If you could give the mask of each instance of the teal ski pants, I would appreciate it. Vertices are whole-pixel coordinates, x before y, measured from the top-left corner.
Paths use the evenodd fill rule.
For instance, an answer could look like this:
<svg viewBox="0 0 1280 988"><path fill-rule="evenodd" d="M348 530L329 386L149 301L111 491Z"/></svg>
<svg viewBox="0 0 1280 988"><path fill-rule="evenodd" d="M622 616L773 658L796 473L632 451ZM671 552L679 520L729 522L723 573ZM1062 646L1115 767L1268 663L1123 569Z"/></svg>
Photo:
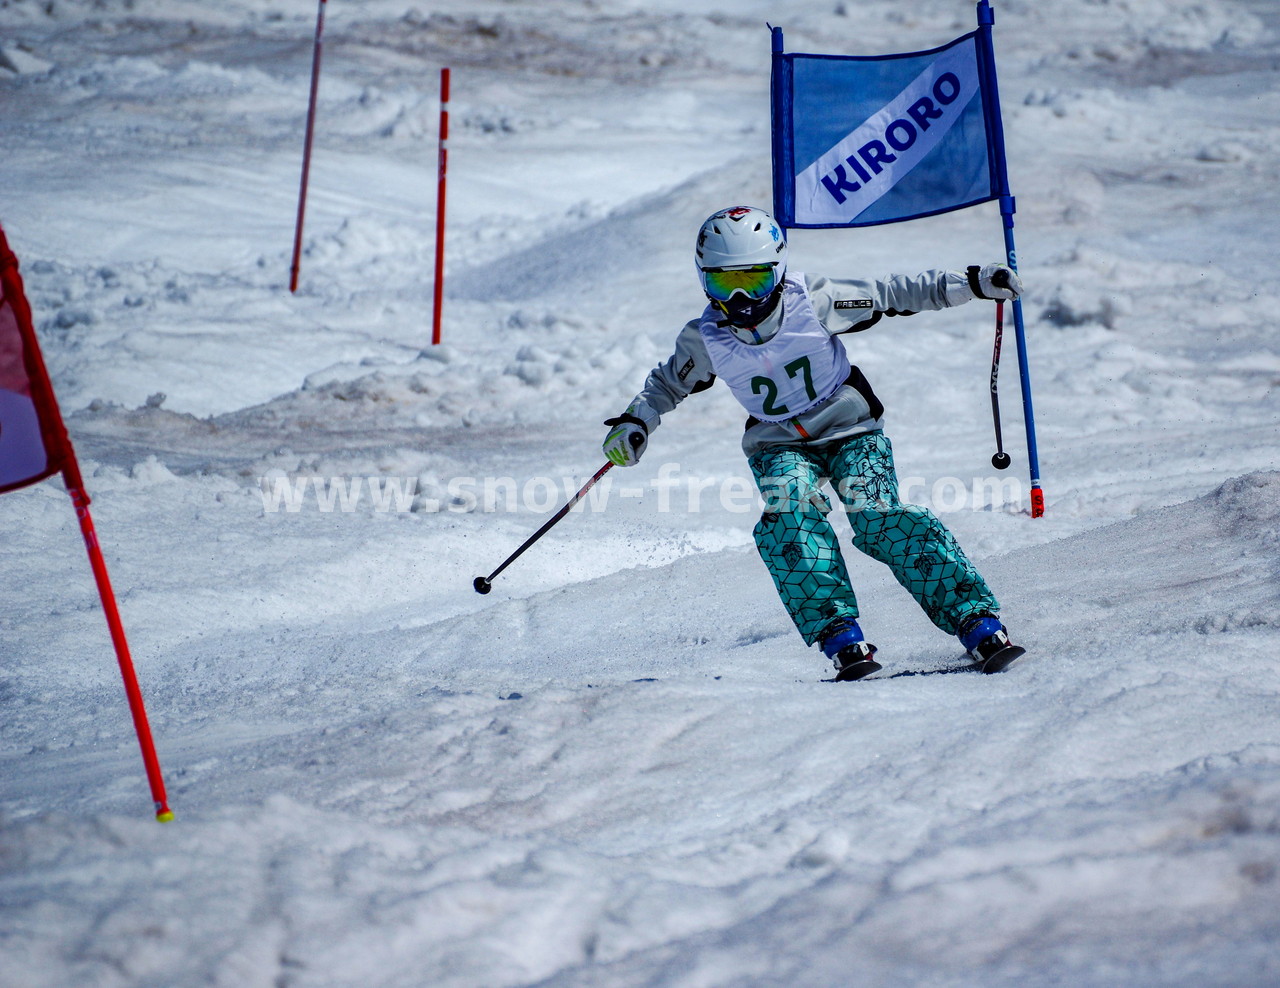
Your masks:
<svg viewBox="0 0 1280 988"><path fill-rule="evenodd" d="M818 642L825 627L837 618L859 616L858 606L835 532L827 518L832 505L820 488L830 482L844 507L852 527L854 547L889 566L899 583L908 590L937 627L951 635L972 615L998 612L999 603L947 528L928 508L900 503L889 438L877 431L826 444L769 447L752 455L748 461L765 501L765 510L754 532L758 549L774 580L782 601L807 645Z"/></svg>

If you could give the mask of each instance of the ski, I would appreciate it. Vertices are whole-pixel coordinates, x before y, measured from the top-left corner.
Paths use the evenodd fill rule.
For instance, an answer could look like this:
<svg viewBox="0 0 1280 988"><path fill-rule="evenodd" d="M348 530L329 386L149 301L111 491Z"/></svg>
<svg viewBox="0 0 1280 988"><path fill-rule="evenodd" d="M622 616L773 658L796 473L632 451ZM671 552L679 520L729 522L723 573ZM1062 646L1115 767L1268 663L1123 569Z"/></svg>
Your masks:
<svg viewBox="0 0 1280 988"><path fill-rule="evenodd" d="M842 667L834 678L828 681L835 682L842 682L855 681L863 678L882 669L881 664L869 657L852 662Z"/></svg>
<svg viewBox="0 0 1280 988"><path fill-rule="evenodd" d="M1008 645L975 663L980 672L987 674L994 674L1004 671L1026 655L1026 649L1020 646Z"/></svg>
<svg viewBox="0 0 1280 988"><path fill-rule="evenodd" d="M1020 646L1009 645L984 658L975 659L969 664L953 665L930 669L905 670L874 678L878 680L944 674L969 673L996 674L1008 669L1027 655L1027 650ZM821 679L825 683L848 682L871 676L883 668L880 663L870 658L845 667L834 677Z"/></svg>

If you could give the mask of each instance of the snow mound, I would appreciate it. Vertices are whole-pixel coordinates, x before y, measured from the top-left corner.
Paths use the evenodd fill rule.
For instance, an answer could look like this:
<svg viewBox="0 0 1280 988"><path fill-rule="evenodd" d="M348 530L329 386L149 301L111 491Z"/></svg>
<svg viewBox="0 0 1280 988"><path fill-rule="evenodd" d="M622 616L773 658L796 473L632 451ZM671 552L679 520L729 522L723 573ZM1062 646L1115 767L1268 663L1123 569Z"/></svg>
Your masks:
<svg viewBox="0 0 1280 988"><path fill-rule="evenodd" d="M1208 498L1220 514L1225 529L1233 535L1251 536L1273 545L1280 536L1280 473L1262 472L1235 479L1222 485Z"/></svg>
<svg viewBox="0 0 1280 988"><path fill-rule="evenodd" d="M151 702L169 760L177 825L161 828L100 811L41 813L48 796L67 808L91 798L84 781L112 768L114 797L128 803L134 751L123 728L93 751L32 749L2 806L9 964L32 987L98 980L265 983L402 985L656 984L696 975L696 983L829 985L855 966L873 983L1033 985L1094 980L1099 969L1126 983L1184 983L1189 971L1226 983L1262 983L1275 977L1275 834L1280 812L1280 736L1273 714L1280 683L1271 648L1280 619L1273 533L1280 472L1235 478L1208 495L1092 532L984 561L1011 626L1035 657L1001 677L976 676L881 569L857 569L867 629L881 645L887 670L854 686L817 683L822 661L798 642L750 550L711 552L511 600L504 580L475 614L370 631L360 618L273 632L268 671L260 632L183 642L153 672ZM234 710L241 727L213 727L201 707ZM55 925L26 922L39 908Z"/></svg>

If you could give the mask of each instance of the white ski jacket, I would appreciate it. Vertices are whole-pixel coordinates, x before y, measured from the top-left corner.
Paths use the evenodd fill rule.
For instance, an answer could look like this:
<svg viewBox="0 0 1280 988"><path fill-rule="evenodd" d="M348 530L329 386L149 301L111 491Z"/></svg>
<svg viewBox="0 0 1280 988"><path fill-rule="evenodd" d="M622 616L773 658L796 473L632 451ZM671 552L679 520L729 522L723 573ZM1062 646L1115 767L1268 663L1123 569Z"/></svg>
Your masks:
<svg viewBox="0 0 1280 988"><path fill-rule="evenodd" d="M897 275L881 280L832 279L796 272L786 278L792 288L807 294L808 306L791 305L790 310L808 309L829 336L867 330L886 316L901 316L963 304L975 297L965 272L933 270L914 276ZM711 305L679 332L672 356L651 371L643 388L627 410L644 421L651 433L665 415L690 394L711 388L717 373L704 334L713 326L720 334L729 333L745 346L735 348L735 377L743 377L742 362L750 360L751 346L760 346L762 374L769 347L763 346L775 337L789 318L786 291L782 303L758 328L746 329L731 327ZM860 370L852 364L843 383L828 397L795 416L767 422L754 415L748 418L742 445L748 457L764 447L829 442L882 428L884 409Z"/></svg>

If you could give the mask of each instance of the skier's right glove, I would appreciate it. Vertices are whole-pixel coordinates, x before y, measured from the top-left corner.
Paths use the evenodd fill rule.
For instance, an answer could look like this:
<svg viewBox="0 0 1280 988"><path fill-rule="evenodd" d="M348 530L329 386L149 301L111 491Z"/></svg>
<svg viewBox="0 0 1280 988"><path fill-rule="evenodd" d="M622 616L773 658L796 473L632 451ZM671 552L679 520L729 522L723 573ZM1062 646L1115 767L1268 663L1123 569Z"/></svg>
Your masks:
<svg viewBox="0 0 1280 988"><path fill-rule="evenodd" d="M606 420L604 424L613 427L606 437L602 447L605 454L612 463L618 466L632 466L638 462L646 447L648 435L648 426L643 420L629 412Z"/></svg>
<svg viewBox="0 0 1280 988"><path fill-rule="evenodd" d="M969 267L966 272L970 287L976 298L991 300L1009 300L1016 299L1021 295L1023 286L1018 274L1009 266L999 263L992 263L980 267L976 265Z"/></svg>

